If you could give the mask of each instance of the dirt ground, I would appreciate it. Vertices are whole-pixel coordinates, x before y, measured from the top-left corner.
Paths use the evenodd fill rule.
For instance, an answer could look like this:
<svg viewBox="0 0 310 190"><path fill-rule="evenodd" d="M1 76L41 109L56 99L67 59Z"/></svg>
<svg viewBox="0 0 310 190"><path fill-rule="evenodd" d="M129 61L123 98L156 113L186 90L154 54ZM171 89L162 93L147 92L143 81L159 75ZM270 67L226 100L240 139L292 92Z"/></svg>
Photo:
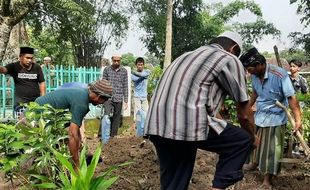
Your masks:
<svg viewBox="0 0 310 190"><path fill-rule="evenodd" d="M135 137L133 130L129 128L129 129L122 131L122 135L113 138L105 145L103 147L101 156L104 161L99 163L95 172L98 174L106 170L109 166L118 165L127 162L132 162L132 164L116 169L115 174L119 175L118 181L110 188L113 190L160 190L159 173L159 167L153 146L148 140L143 144L143 138ZM285 165L280 175L274 179L274 190L310 190L310 179L309 174L310 172L309 165L294 165ZM189 190L206 190L211 189L211 184L213 177L217 156L212 153L198 150L195 166ZM228 188L230 190L261 190L259 187L262 181L262 175L257 171L246 172L243 180ZM88 137L87 142L90 154L94 151L99 144L98 139L94 137ZM12 188L11 183L6 183L2 176L0 176L0 189L3 190L19 189L17 184L17 188Z"/></svg>
<svg viewBox="0 0 310 190"><path fill-rule="evenodd" d="M120 177L116 184L113 185L111 189L116 190L160 190L159 179L159 168L152 144L148 140L142 147L143 138L135 137L132 132L124 131L125 135L118 136L110 140L103 148L102 154L103 162L98 164L97 172L105 171L108 166L117 165L125 162L132 161L131 165L120 168L116 172ZM307 167L299 165L286 164L283 168L281 174L274 179L273 190L310 190L310 179L309 175L310 171ZM215 169L215 165L217 158L215 154L208 152L198 150L194 171L189 189L192 190L200 190L211 189L211 183ZM263 189L259 187L263 179L261 174L257 171L253 171L249 172L245 172L245 176L242 181L228 188L232 190L256 190ZM94 150L98 144L97 140L88 139L88 144L91 146L90 151Z"/></svg>

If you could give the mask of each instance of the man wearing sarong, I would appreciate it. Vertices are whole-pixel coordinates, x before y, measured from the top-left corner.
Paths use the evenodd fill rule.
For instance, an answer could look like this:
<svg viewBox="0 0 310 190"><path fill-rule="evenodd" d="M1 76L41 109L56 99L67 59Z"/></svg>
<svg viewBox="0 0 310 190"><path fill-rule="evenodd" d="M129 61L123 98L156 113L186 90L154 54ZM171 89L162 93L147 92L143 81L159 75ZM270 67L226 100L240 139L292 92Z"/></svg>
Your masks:
<svg viewBox="0 0 310 190"><path fill-rule="evenodd" d="M284 135L287 120L287 116L283 109L275 105L276 100L277 100L284 105L290 107L293 113L296 123L293 127L294 131L301 129L301 114L299 104L295 96L295 92L287 71L277 66L266 63L265 57L258 52L256 48L252 48L239 58L246 69L252 76L252 84L253 92L250 99L250 105L252 105L256 102L255 122L256 128L256 134L260 140L260 144L257 149L253 151L254 162L250 165L253 169L257 167L264 175L264 180L262 186L265 189L272 189L271 178L280 172L281 167L279 161L283 157Z"/></svg>

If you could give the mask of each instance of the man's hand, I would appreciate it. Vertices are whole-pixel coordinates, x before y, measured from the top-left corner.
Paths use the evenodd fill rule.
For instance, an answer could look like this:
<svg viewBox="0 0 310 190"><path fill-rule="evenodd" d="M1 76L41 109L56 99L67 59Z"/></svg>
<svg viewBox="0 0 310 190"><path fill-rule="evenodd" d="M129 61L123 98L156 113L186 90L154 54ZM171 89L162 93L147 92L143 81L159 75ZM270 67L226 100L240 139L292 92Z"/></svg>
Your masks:
<svg viewBox="0 0 310 190"><path fill-rule="evenodd" d="M6 74L7 72L7 71L6 67L0 66L0 73L2 74Z"/></svg>

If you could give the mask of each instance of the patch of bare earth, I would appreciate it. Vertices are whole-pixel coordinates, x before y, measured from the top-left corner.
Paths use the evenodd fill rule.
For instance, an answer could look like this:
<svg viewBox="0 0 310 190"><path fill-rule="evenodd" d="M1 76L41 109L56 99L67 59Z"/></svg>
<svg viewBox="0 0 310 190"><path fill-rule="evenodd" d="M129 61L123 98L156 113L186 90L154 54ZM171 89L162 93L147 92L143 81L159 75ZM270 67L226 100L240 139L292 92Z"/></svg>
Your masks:
<svg viewBox="0 0 310 190"><path fill-rule="evenodd" d="M114 190L135 190L139 189L148 190L160 190L159 173L159 167L154 148L148 139L142 147L143 138L136 137L132 135L125 135L113 138L102 148L102 154L103 162L98 164L97 173L106 170L109 166L121 164L129 161L133 162L131 165L119 168L116 172L120 177L116 184L115 184L110 188ZM215 154L201 150L198 150L195 166L189 189L192 190L198 190L211 189L212 181L215 170L215 165L218 157ZM302 165L285 165L280 175L274 178L273 190L303 190L310 189L310 179L308 175L310 169ZM259 190L263 179L263 176L257 171L246 171L244 179L233 186L229 187L230 190ZM89 145L95 149L98 143L97 140L88 140Z"/></svg>
<svg viewBox="0 0 310 190"><path fill-rule="evenodd" d="M102 154L103 162L98 163L96 173L98 174L106 170L109 166L118 165L127 162L133 162L130 165L119 168L115 171L115 174L119 175L119 180L110 188L113 190L160 190L159 173L159 167L154 148L151 142L147 140L146 143L141 143L145 140L143 138L135 137L132 131L124 131L123 135L111 139L102 149ZM211 189L212 180L214 175L217 158L215 154L209 152L198 150L195 166L189 189L192 190L206 190ZM310 179L308 175L310 170L305 165L285 165L280 175L274 178L274 190L305 190L310 189ZM230 190L261 190L259 187L263 179L261 174L257 171L250 172L245 172L245 176L244 179L233 186L229 187ZM98 140L95 137L87 140L90 153L94 151L99 144ZM2 175L0 178L0 189L16 189L6 183ZM15 184L17 184L17 179Z"/></svg>

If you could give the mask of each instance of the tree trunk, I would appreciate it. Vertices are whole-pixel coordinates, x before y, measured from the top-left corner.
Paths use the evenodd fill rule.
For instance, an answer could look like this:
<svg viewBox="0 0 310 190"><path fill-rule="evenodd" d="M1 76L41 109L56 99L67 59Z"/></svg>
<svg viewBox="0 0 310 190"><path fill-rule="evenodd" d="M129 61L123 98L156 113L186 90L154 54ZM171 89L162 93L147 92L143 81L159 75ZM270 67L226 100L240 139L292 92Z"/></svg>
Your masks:
<svg viewBox="0 0 310 190"><path fill-rule="evenodd" d="M165 52L164 69L165 69L170 65L171 61L172 38L172 17L173 5L172 0L167 0L167 12L166 29L166 39Z"/></svg>
<svg viewBox="0 0 310 190"><path fill-rule="evenodd" d="M10 34L12 29L12 26L10 26L6 18L0 17L0 21L2 20L2 22L0 22L0 59L2 61L5 54L8 43L10 38Z"/></svg>
<svg viewBox="0 0 310 190"><path fill-rule="evenodd" d="M8 42L4 57L3 56L3 61L7 63L13 62L18 60L20 46L27 46L29 43L29 41L26 29L25 23L22 21L21 22L14 26L11 31L10 36L9 42ZM37 47L32 47L35 48Z"/></svg>

